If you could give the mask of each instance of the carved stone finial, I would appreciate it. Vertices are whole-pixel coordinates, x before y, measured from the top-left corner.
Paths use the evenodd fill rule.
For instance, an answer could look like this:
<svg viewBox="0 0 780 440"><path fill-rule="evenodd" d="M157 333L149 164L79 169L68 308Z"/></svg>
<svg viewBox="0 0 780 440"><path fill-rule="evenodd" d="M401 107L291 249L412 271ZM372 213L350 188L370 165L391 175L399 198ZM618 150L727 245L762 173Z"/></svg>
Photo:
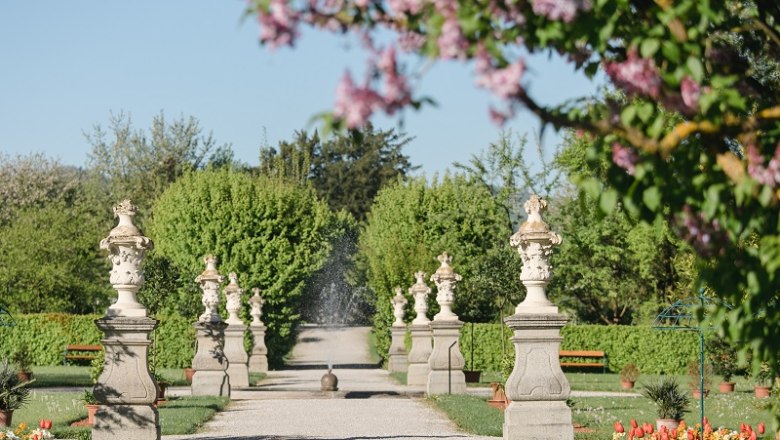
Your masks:
<svg viewBox="0 0 780 440"><path fill-rule="evenodd" d="M431 281L435 283L437 287L437 295L436 299L441 308L440 312L434 316L434 320L458 320L457 315L453 313L451 308L454 303L454 291L458 282L462 280L462 277L454 271L450 265L452 258L446 251L436 258L442 264L431 277Z"/></svg>
<svg viewBox="0 0 780 440"><path fill-rule="evenodd" d="M220 302L219 293L219 285L223 282L223 278L216 269L217 259L214 255L207 255L204 259L207 268L194 280L199 283L202 291L202 303L204 307L204 313L200 315L198 321L204 323L218 323L222 321L218 308Z"/></svg>
<svg viewBox="0 0 780 440"><path fill-rule="evenodd" d="M549 262L549 257L552 253L553 246L561 243L561 236L550 230L549 226L543 221L542 214L547 210L548 202L537 195L532 195L524 206L528 216L517 232L510 239L511 246L517 248L523 263L520 279L526 287L528 292L526 298L516 309L517 313L557 313L557 307L547 299L544 289L552 276L552 268Z"/></svg>
<svg viewBox="0 0 780 440"><path fill-rule="evenodd" d="M414 275L417 282L407 290L414 297L414 308L416 313L416 317L412 322L413 325L424 325L430 322L426 315L428 309L427 298L431 291L430 287L428 287L424 280L426 273L422 271L418 271Z"/></svg>
<svg viewBox="0 0 780 440"><path fill-rule="evenodd" d="M108 308L107 315L112 316L146 317L147 312L144 306L137 301L136 293L144 282L144 277L140 267L146 252L154 247L151 239L142 235L141 231L133 224L132 218L136 211L135 207L129 200L125 200L114 207L114 213L119 218L118 225L112 229L107 237L100 241L100 248L108 251L108 258L112 263L112 269L110 273L110 282L118 293L117 301Z"/></svg>
<svg viewBox="0 0 780 440"><path fill-rule="evenodd" d="M238 315L241 308L241 296L244 290L239 287L237 280L237 274L234 272L230 272L228 276L230 281L229 284L225 287L224 292L226 299L226 306L229 316L226 322L229 324L238 324L243 325L243 322Z"/></svg>
<svg viewBox="0 0 780 440"><path fill-rule="evenodd" d="M249 300L251 307L251 315L253 319L250 325L253 326L260 326L264 325L260 319L262 315L262 307L265 303L265 301L260 295L261 289L255 287L251 289L254 294Z"/></svg>
<svg viewBox="0 0 780 440"><path fill-rule="evenodd" d="M396 295L391 299L391 303L393 307L394 311L393 312L395 319L394 323L392 325L395 327L400 327L405 326L403 321L404 315L404 307L408 302L404 295L401 287L397 286L394 290Z"/></svg>

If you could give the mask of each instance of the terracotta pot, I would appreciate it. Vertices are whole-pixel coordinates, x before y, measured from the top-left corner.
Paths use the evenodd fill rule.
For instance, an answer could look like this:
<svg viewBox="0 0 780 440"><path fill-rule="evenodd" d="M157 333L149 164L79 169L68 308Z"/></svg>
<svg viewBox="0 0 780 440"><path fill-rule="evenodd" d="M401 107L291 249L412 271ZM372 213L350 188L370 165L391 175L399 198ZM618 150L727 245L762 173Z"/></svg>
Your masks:
<svg viewBox="0 0 780 440"><path fill-rule="evenodd" d="M13 410L0 410L0 426L5 426L10 427L12 422L12 420Z"/></svg>
<svg viewBox="0 0 780 440"><path fill-rule="evenodd" d="M100 405L94 404L86 404L87 414L87 423L90 425L94 425L95 419L95 415L97 411L100 407Z"/></svg>
<svg viewBox="0 0 780 440"><path fill-rule="evenodd" d="M488 400L487 403L491 406L500 410L503 411L506 409L510 402L506 400Z"/></svg>
<svg viewBox="0 0 780 440"><path fill-rule="evenodd" d="M755 386L754 389L755 397L760 398L768 398L770 395L771 388L766 386Z"/></svg>
<svg viewBox="0 0 780 440"><path fill-rule="evenodd" d="M191 368L185 368L184 371L184 375L186 380L191 383L194 375L195 373L195 369Z"/></svg>
<svg viewBox="0 0 780 440"><path fill-rule="evenodd" d="M169 384L165 382L157 382L157 400L165 400L165 392Z"/></svg>
<svg viewBox="0 0 780 440"><path fill-rule="evenodd" d="M508 406L511 401L506 395L504 389L497 383L494 382L490 384L493 391L493 398L487 401L488 404L503 411Z"/></svg>
<svg viewBox="0 0 780 440"><path fill-rule="evenodd" d="M32 372L26 371L18 371L16 374L19 381L22 382L26 382L31 380L32 376Z"/></svg>
<svg viewBox="0 0 780 440"><path fill-rule="evenodd" d="M735 388L735 383L731 382L721 382L719 385L719 392L722 393L733 393Z"/></svg>
<svg viewBox="0 0 780 440"><path fill-rule="evenodd" d="M633 389L635 384L635 382L633 381L621 380L621 388L624 389Z"/></svg>
<svg viewBox="0 0 780 440"><path fill-rule="evenodd" d="M701 397L701 391L698 389L692 389L692 395L694 399L700 399ZM709 393L709 390L705 390L704 392L704 396L707 397Z"/></svg>
<svg viewBox="0 0 780 440"><path fill-rule="evenodd" d="M679 425L679 421L674 419L657 419L656 422L656 431L660 431L662 426L666 426L667 430L672 430L676 429Z"/></svg>

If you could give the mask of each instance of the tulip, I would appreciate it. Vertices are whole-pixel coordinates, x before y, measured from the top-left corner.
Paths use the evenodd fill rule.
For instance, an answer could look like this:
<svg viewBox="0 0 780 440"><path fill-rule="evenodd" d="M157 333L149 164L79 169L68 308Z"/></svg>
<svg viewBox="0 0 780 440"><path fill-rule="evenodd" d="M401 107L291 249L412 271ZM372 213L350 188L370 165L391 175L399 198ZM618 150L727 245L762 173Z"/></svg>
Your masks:
<svg viewBox="0 0 780 440"><path fill-rule="evenodd" d="M640 427L636 427L634 430L634 434L635 438L640 439L644 437L644 432L642 428Z"/></svg>
<svg viewBox="0 0 780 440"><path fill-rule="evenodd" d="M667 431L663 430L664 431L660 431L661 436L661 440L670 440L669 435Z"/></svg>
<svg viewBox="0 0 780 440"><path fill-rule="evenodd" d="M654 430L653 425L649 423L646 422L645 424L644 422L642 428L645 433L649 434L653 434Z"/></svg>
<svg viewBox="0 0 780 440"><path fill-rule="evenodd" d="M695 440L695 436L693 432L694 431L689 430L688 432L687 430L687 436L688 440Z"/></svg>
<svg viewBox="0 0 780 440"><path fill-rule="evenodd" d="M749 438L749 440L757 440L757 436L756 432L751 432Z"/></svg>
<svg viewBox="0 0 780 440"><path fill-rule="evenodd" d="M632 428L637 428L638 426L638 424L635 419L631 419L630 423L631 423Z"/></svg>
<svg viewBox="0 0 780 440"><path fill-rule="evenodd" d="M625 431L624 427L623 426L620 421L616 421L614 425L614 431L617 433L624 433Z"/></svg>
<svg viewBox="0 0 780 440"><path fill-rule="evenodd" d="M704 427L704 433L707 434L711 434L712 432L712 427L708 422Z"/></svg>
<svg viewBox="0 0 780 440"><path fill-rule="evenodd" d="M765 424L762 422L757 425L758 434L762 434L761 435L765 434Z"/></svg>

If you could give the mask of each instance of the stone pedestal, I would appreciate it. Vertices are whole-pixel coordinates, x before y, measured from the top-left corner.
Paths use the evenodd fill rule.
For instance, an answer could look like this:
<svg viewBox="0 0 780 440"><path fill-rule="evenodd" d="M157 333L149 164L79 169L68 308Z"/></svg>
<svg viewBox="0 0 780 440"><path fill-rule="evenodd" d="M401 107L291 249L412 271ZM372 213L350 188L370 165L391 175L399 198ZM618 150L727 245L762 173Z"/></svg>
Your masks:
<svg viewBox="0 0 780 440"><path fill-rule="evenodd" d="M391 329L391 345L389 351L388 371L393 372L406 372L408 364L407 359L407 354L405 346L406 327L392 326Z"/></svg>
<svg viewBox="0 0 780 440"><path fill-rule="evenodd" d="M463 372L465 360L461 353L459 345L460 329L464 323L458 320L434 320L429 324L433 335L433 349L428 362L430 370L427 383L427 394L430 395L451 393L456 394L462 394L466 392L465 376Z"/></svg>
<svg viewBox="0 0 780 440"><path fill-rule="evenodd" d="M510 316L504 321L515 332L512 339L515 349L515 366L506 383L505 392L511 403L505 411L504 432L504 440L536 439L545 440L573 439L574 435L570 408L565 404L571 392L570 386L560 367L559 352L561 340L560 331L567 322L566 316L558 313L524 313Z"/></svg>
<svg viewBox="0 0 780 440"><path fill-rule="evenodd" d="M248 357L243 344L246 326L239 324L229 324L224 331L224 352L228 362L227 373L232 388L245 388L249 386L248 371Z"/></svg>
<svg viewBox="0 0 780 440"><path fill-rule="evenodd" d="M432 350L432 334L429 324L417 325L413 324L409 327L412 341L412 346L408 356L407 385L426 385L430 371L429 360Z"/></svg>
<svg viewBox="0 0 780 440"><path fill-rule="evenodd" d="M191 385L192 396L230 396L230 382L226 371L228 365L223 350L224 330L226 326L222 321L216 322L199 322L194 325L197 336L197 350L192 362L193 369L195 369Z"/></svg>
<svg viewBox="0 0 780 440"><path fill-rule="evenodd" d="M258 326L250 325L250 330L252 333L254 341L252 351L249 357L248 372L251 373L264 373L268 371L267 348L264 342L266 330L266 326L262 325Z"/></svg>
<svg viewBox="0 0 780 440"><path fill-rule="evenodd" d="M105 351L105 360L104 369L94 388L94 396L101 407L95 415L95 423L92 429L92 438L96 440L120 439L135 440L159 439L161 434L157 409L153 405L156 400L157 389L148 369L148 349L151 343L148 337L157 325L158 321L145 317L105 317L95 321L96 325L106 335L102 341Z"/></svg>

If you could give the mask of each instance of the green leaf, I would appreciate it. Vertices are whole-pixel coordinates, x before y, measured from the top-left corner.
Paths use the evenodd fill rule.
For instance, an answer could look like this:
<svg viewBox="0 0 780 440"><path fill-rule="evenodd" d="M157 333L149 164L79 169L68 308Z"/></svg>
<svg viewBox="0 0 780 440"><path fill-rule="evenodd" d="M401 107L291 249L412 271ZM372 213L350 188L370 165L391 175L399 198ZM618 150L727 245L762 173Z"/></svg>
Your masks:
<svg viewBox="0 0 780 440"><path fill-rule="evenodd" d="M609 189L603 192L602 191L599 201L601 210L607 213L611 213L615 208L617 204L617 200L618 196L617 192L613 189Z"/></svg>
<svg viewBox="0 0 780 440"><path fill-rule="evenodd" d="M654 110L654 105L648 102L645 102L639 106L637 113L641 121L645 123L649 120L652 115Z"/></svg>
<svg viewBox="0 0 780 440"><path fill-rule="evenodd" d="M659 114L656 118L653 123L648 129L648 135L656 140L660 136L665 124L665 119L663 114Z"/></svg>
<svg viewBox="0 0 780 440"><path fill-rule="evenodd" d="M625 107L621 113L620 117L621 121L624 126L630 126L637 113L637 109L635 105L630 105Z"/></svg>
<svg viewBox="0 0 780 440"><path fill-rule="evenodd" d="M687 59L686 65L694 80L699 83L703 82L704 74L704 68L701 60L697 57L692 56Z"/></svg>
<svg viewBox="0 0 780 440"><path fill-rule="evenodd" d="M657 211L661 204L661 194L657 186L653 186L646 189L643 193L643 201L646 206L652 211Z"/></svg>
<svg viewBox="0 0 780 440"><path fill-rule="evenodd" d="M680 50L676 43L669 41L664 41L661 46L663 56L673 63L679 63L680 59Z"/></svg>
<svg viewBox="0 0 780 440"><path fill-rule="evenodd" d="M660 41L655 38L648 38L643 40L640 46L640 53L643 58L649 58L653 57L660 47Z"/></svg>

